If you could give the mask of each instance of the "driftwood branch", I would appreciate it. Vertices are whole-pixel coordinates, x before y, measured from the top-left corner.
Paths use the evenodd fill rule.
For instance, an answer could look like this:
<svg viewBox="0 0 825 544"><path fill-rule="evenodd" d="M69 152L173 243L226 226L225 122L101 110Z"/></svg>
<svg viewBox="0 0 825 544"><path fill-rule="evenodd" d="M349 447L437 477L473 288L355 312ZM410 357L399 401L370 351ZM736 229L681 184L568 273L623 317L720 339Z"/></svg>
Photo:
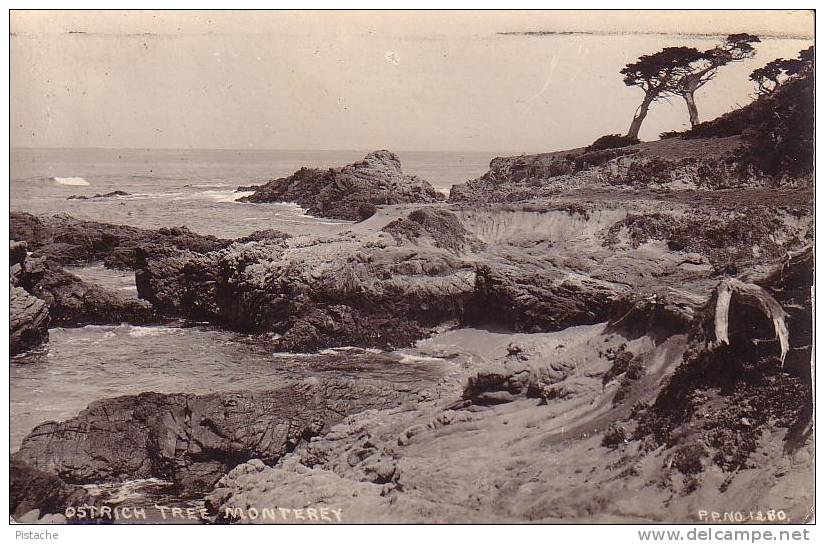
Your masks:
<svg viewBox="0 0 825 544"><path fill-rule="evenodd" d="M730 343L728 334L729 324L729 310L731 301L734 293L741 302L754 306L763 312L772 322L776 336L779 341L781 350L780 360L782 367L789 349L789 335L785 319L788 315L779 303L763 288L755 284L743 282L734 278L728 278L721 282L717 289L717 297L715 313L715 332L717 345Z"/></svg>

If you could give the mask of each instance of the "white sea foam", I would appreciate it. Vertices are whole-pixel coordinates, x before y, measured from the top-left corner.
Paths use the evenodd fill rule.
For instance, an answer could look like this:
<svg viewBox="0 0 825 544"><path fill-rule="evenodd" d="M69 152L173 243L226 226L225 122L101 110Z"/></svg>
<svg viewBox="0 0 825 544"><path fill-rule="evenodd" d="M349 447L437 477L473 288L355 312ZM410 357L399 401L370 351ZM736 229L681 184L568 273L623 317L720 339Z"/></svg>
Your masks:
<svg viewBox="0 0 825 544"><path fill-rule="evenodd" d="M445 362L441 358L409 354L405 353L401 353L399 362L403 364L407 364L425 362Z"/></svg>
<svg viewBox="0 0 825 544"><path fill-rule="evenodd" d="M227 183L206 183L198 184L192 183L194 184L188 184L184 187L199 188L212 189L216 188L227 187L232 186Z"/></svg>
<svg viewBox="0 0 825 544"><path fill-rule="evenodd" d="M230 190L228 191L205 191L204 194L209 198L217 202L234 202L238 199L244 197L254 194L254 191L240 191Z"/></svg>
<svg viewBox="0 0 825 544"><path fill-rule="evenodd" d="M272 352L272 356L276 358L303 358L312 357L316 354L308 353L304 353L282 352Z"/></svg>
<svg viewBox="0 0 825 544"><path fill-rule="evenodd" d="M180 199L185 193L181 192L154 192L150 193L134 193L127 196L120 197L124 199L135 200L151 199L162 198L172 198L176 200Z"/></svg>
<svg viewBox="0 0 825 544"><path fill-rule="evenodd" d="M56 183L61 185L74 186L88 186L91 184L82 177L52 177L51 180Z"/></svg>
<svg viewBox="0 0 825 544"><path fill-rule="evenodd" d="M317 352L320 355L333 355L349 353L354 353L359 354L368 351L363 348L358 347L354 346L343 346L341 347L336 347L323 349ZM370 353L380 353L380 349L376 351Z"/></svg>
<svg viewBox="0 0 825 544"><path fill-rule="evenodd" d="M243 192L238 192L233 189L227 190L219 190L211 189L183 195L174 199L177 200L201 200L205 199L220 203L233 203L239 198L253 194L251 191Z"/></svg>
<svg viewBox="0 0 825 544"><path fill-rule="evenodd" d="M181 332L182 329L166 327L147 327L131 325L128 334L133 337L139 337L154 336L168 334L177 334Z"/></svg>
<svg viewBox="0 0 825 544"><path fill-rule="evenodd" d="M105 496L106 502L115 504L143 496L145 490L159 487L164 488L173 486L172 482L167 481L155 478L128 480L120 482L92 484L86 484L82 486L91 496Z"/></svg>

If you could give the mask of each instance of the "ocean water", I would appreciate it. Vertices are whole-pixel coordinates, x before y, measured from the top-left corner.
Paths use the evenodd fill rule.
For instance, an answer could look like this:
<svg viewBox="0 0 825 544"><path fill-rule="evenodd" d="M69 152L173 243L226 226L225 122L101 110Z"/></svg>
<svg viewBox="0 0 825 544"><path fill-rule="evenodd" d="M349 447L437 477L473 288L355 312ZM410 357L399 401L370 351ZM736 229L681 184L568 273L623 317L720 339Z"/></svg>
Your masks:
<svg viewBox="0 0 825 544"><path fill-rule="evenodd" d="M276 353L268 341L203 325L193 327L171 326L141 327L124 324L50 329L50 341L44 347L10 359L11 451L16 450L26 435L39 423L69 419L95 400L148 391L204 394L219 391L269 389L311 376L338 376L387 379L396 382L434 383L450 370L451 360L417 356L415 351L388 353L357 349L329 350L307 355ZM237 186L261 183L290 174L302 166L333 167L361 159L366 151L219 151L20 149L11 151L10 209L38 214L66 213L78 218L153 228L184 225L196 232L224 237L240 237L258 229L274 228L295 234L341 229L343 222L311 217L293 203L248 204L235 202ZM404 171L426 178L438 189L448 193L450 186L485 173L493 153L399 153ZM140 505L156 502L176 505L177 498L165 494L166 482L137 481L111 485L89 486L114 501ZM137 297L133 272L109 270L99 264L68 269L86 280ZM91 196L119 190L131 195L87 200L66 200L71 195Z"/></svg>
<svg viewBox="0 0 825 544"><path fill-rule="evenodd" d="M118 326L88 326L80 328L55 328L50 330L50 343L40 349L12 358L10 366L11 395L10 400L12 450L16 450L25 436L37 425L46 421L61 421L72 417L94 400L150 391L162 393L182 392L199 394L245 390L269 390L307 377L381 378L396 383L434 383L449 369L450 361L400 352L386 353L355 348L326 350L316 354L277 353L265 340L210 327L138 326L123 324Z"/></svg>
<svg viewBox="0 0 825 544"><path fill-rule="evenodd" d="M238 186L260 184L272 179L289 175L303 166L324 168L344 165L363 158L368 151L176 150L93 149L14 149L11 154L10 204L12 210L41 214L66 213L78 218L151 228L185 225L195 232L225 237L240 237L258 229L272 228L298 234L310 226L334 229L341 222L309 217L298 205L278 203L256 204L234 202L244 194L235 192ZM437 190L448 193L451 186L482 175L496 153L465 153L399 152L403 171L428 179ZM90 196L123 190L131 195L89 200L66 200L71 195Z"/></svg>

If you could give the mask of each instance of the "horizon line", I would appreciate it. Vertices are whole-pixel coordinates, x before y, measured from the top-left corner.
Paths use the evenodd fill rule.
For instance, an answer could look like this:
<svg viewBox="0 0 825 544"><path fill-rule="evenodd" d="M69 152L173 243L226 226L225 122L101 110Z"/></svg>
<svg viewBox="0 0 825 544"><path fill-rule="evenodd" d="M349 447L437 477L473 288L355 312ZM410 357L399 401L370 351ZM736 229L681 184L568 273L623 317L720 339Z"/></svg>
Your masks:
<svg viewBox="0 0 825 544"><path fill-rule="evenodd" d="M533 154L555 152L544 150L460 150L450 149L446 150L404 149L395 150L386 148L341 149L281 148L231 148L209 147L147 147L143 146L133 147L87 146L9 146L9 151L24 150L133 150L160 151L278 151L301 152L349 152L368 153L380 150L385 150L395 153L494 153Z"/></svg>
<svg viewBox="0 0 825 544"><path fill-rule="evenodd" d="M647 36L676 37L698 39L713 39L722 38L737 33L715 32L711 33L691 32L643 31L597 30L589 31L585 30L575 31L531 30L527 31L515 31L497 32L498 35L509 36L570 36L581 35L604 36ZM753 34L761 39L772 40L814 40L815 36L807 34L785 33L767 33L761 34L757 32Z"/></svg>

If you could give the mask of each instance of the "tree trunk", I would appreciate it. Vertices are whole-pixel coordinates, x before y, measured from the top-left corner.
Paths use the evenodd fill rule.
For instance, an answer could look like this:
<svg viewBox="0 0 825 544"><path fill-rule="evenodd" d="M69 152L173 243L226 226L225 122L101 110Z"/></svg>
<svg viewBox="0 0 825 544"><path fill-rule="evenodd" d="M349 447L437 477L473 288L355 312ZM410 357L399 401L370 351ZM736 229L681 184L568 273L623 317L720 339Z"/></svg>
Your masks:
<svg viewBox="0 0 825 544"><path fill-rule="evenodd" d="M698 110L695 101L693 91L688 91L682 94L682 95L686 103L689 115L691 126L694 127L699 123L699 119Z"/></svg>
<svg viewBox="0 0 825 544"><path fill-rule="evenodd" d="M641 126L656 95L654 94L646 94L642 103L636 111L628 132L626 136L638 139L638 136Z"/></svg>

